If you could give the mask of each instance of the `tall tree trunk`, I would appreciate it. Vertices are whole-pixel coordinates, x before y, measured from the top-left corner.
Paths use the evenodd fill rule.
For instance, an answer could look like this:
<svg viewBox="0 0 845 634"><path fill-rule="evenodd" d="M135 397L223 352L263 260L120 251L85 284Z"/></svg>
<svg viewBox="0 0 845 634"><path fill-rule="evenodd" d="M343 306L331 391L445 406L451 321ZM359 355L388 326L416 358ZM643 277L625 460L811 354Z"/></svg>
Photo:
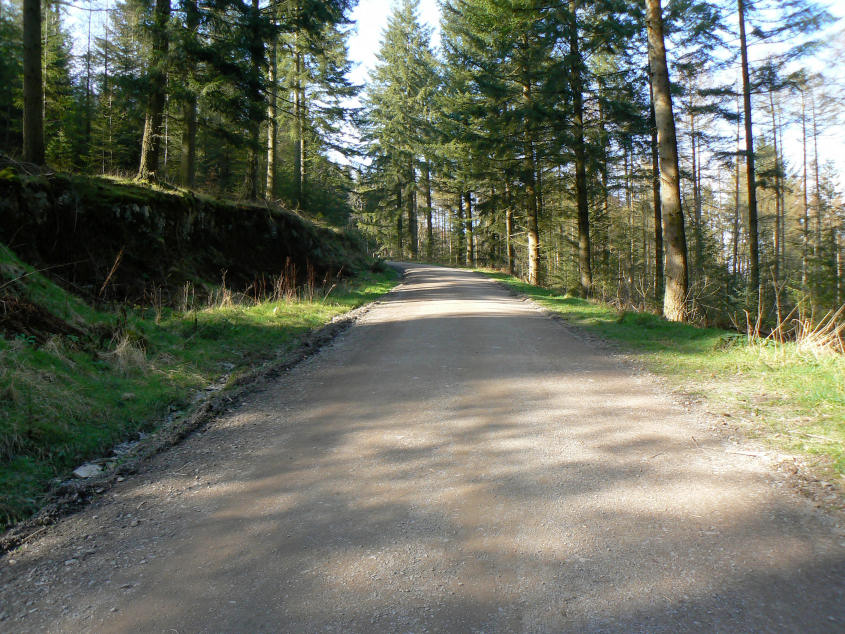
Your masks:
<svg viewBox="0 0 845 634"><path fill-rule="evenodd" d="M106 112L107 124L101 138L102 147L101 158L101 173L105 174L107 170L107 164L110 172L112 164L111 136L112 108L112 94L110 78L110 36L108 19L104 26L102 91L101 98L105 97L106 105ZM110 3L106 2L106 10L108 11ZM109 158L108 163L106 158L107 154Z"/></svg>
<svg viewBox="0 0 845 634"><path fill-rule="evenodd" d="M197 97L192 86L188 86L186 98L182 105L182 112L183 126L181 144L180 181L183 187L194 188L196 179L196 146L197 124ZM184 3L186 16L185 26L190 38L195 37L199 21L199 13L196 0L189 0ZM188 75L193 75L193 68L187 68Z"/></svg>
<svg viewBox="0 0 845 634"><path fill-rule="evenodd" d="M278 45L277 36L274 30L270 50L271 57L268 72L268 103L267 116L268 120L267 135L267 150L265 196L270 201L275 197L276 189L277 138L278 128L277 114L278 82L277 72L278 66ZM275 16L274 18L274 29L275 27Z"/></svg>
<svg viewBox="0 0 845 634"><path fill-rule="evenodd" d="M507 268L508 274L513 275L515 270L515 266L514 232L514 221L513 208L510 189L508 179L505 182L505 199L506 209L505 213L506 235L506 246Z"/></svg>
<svg viewBox="0 0 845 634"><path fill-rule="evenodd" d="M44 138L42 62L41 17L41 0L23 0L23 107L23 145L22 152L24 161L41 165L45 161Z"/></svg>
<svg viewBox="0 0 845 634"><path fill-rule="evenodd" d="M302 73L302 54L299 47L299 34L295 32L294 37L294 119L295 141L295 159L294 174L296 190L296 205L299 209L303 203L305 175L304 163L305 157L304 122L301 73Z"/></svg>
<svg viewBox="0 0 845 634"><path fill-rule="evenodd" d="M746 174L747 184L749 268L750 277L749 284L751 293L755 303L759 304L760 298L758 219L758 209L756 191L756 179L754 149L750 81L745 23L745 13L744 0L737 0L740 38L745 131L746 147Z"/></svg>
<svg viewBox="0 0 845 634"><path fill-rule="evenodd" d="M431 178L430 173L430 166L427 159L425 162L425 185L426 207L426 257L429 262L433 259L433 245L434 239L433 235L432 204Z"/></svg>
<svg viewBox="0 0 845 634"><path fill-rule="evenodd" d="M654 230L654 245L655 249L654 266L654 291L655 301L659 301L663 294L664 277L663 228L661 205L660 175L659 168L658 145L658 137L655 116L653 89L649 80L650 111L649 116L650 120L651 138L652 183Z"/></svg>
<svg viewBox="0 0 845 634"><path fill-rule="evenodd" d="M92 110L91 106L92 88L92 81L91 72L92 68L91 47L91 39L92 34L91 27L93 9L89 5L87 20L87 45L85 58L86 74L85 99L85 136L86 162L90 163L91 155L90 155L92 131Z"/></svg>
<svg viewBox="0 0 845 634"><path fill-rule="evenodd" d="M161 146L166 83L166 66L169 43L167 28L170 15L170 0L156 0L150 69L150 83L138 173L136 177L139 180L156 181Z"/></svg>
<svg viewBox="0 0 845 634"><path fill-rule="evenodd" d="M455 261L459 264L465 253L465 244L464 240L465 234L465 228L463 206L463 199L462 192L459 191L457 198L458 198L457 216L458 238Z"/></svg>
<svg viewBox="0 0 845 634"><path fill-rule="evenodd" d="M807 157L806 105L804 92L802 89L802 137L803 159L803 215L802 238L802 288L806 290L807 286L808 270L809 228L808 182Z"/></svg>
<svg viewBox="0 0 845 634"><path fill-rule="evenodd" d="M814 253L817 259L816 265L818 266L818 260L821 256L822 240L822 201L820 183L820 167L818 151L818 136L815 97L811 103L813 122L814 172L815 180L815 226L815 244Z"/></svg>
<svg viewBox="0 0 845 634"><path fill-rule="evenodd" d="M530 129L527 124L524 130L525 152L525 180L527 204L526 224L528 243L529 283L537 286L540 282L539 274L540 266L540 258L538 209L536 187L536 175L533 142ZM532 100L531 83L523 83L523 100L530 105Z"/></svg>
<svg viewBox="0 0 845 634"><path fill-rule="evenodd" d="M688 288L687 254L683 214L681 203L676 134L664 40L661 1L657 0L647 0L647 24L651 81L653 90L661 177L661 202L667 253L665 271L664 315L671 321L683 321L687 318L685 305Z"/></svg>
<svg viewBox="0 0 845 634"><path fill-rule="evenodd" d="M409 241L410 251L412 259L416 259L418 254L418 226L416 210L416 177L414 168L412 164L409 172L410 180L406 197L407 216L409 236Z"/></svg>
<svg viewBox="0 0 845 634"><path fill-rule="evenodd" d="M399 183L397 186L397 244L398 252L397 256L402 259L403 255L403 237L404 239L403 230L403 218L402 195L402 187Z"/></svg>
<svg viewBox="0 0 845 634"><path fill-rule="evenodd" d="M700 188L698 174L697 138L695 124L695 114L691 103L690 118L690 133L693 188L694 222L694 232L695 244L694 259L696 272L701 276L703 260L701 223L702 223L701 211L702 209Z"/></svg>
<svg viewBox="0 0 845 634"><path fill-rule="evenodd" d="M467 266L475 266L474 234L471 192L468 191L464 193L466 205L466 248L466 258L465 262Z"/></svg>
<svg viewBox="0 0 845 634"><path fill-rule="evenodd" d="M183 127L181 145L180 180L183 187L192 188L195 186L196 178L196 146L197 124L197 101L195 95L190 95L183 104Z"/></svg>
<svg viewBox="0 0 845 634"><path fill-rule="evenodd" d="M258 119L249 121L250 133L250 142L248 152L248 159L246 179L246 191L249 198L253 200L259 198L259 158L261 149L260 138L261 121ZM254 31L251 35L252 39L250 46L251 67L253 79L256 83L252 97L253 104L261 104L262 97L260 89L260 81L261 67L264 55L264 42L260 36L259 23L260 17L259 0L252 0L252 18Z"/></svg>
<svg viewBox="0 0 845 634"><path fill-rule="evenodd" d="M769 94L772 117L772 126L774 157L774 178L776 210L774 240L774 279L776 284L780 277L780 265L781 247L783 238L781 232L781 217L783 211L781 207L781 185L780 178L781 167L780 162L775 104L772 89Z"/></svg>
<svg viewBox="0 0 845 634"><path fill-rule="evenodd" d="M741 148L741 135L739 119L737 119L736 142L735 179L735 203L733 223L732 244L732 276L735 280L739 271L739 248L740 226L741 180L740 162Z"/></svg>
<svg viewBox="0 0 845 634"><path fill-rule="evenodd" d="M570 85L573 101L572 119L574 142L575 189L577 210L579 278L582 292L586 295L590 295L592 291L592 282L590 232L587 193L586 164L586 150L584 138L583 110L583 87L577 18L578 0L569 0L569 25Z"/></svg>

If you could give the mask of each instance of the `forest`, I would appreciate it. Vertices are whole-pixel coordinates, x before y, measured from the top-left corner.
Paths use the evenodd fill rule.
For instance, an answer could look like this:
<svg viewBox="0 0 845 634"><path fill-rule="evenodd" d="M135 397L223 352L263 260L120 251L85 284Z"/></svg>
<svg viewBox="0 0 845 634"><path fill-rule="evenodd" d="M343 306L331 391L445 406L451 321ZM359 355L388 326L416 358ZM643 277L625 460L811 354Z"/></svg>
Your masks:
<svg viewBox="0 0 845 634"><path fill-rule="evenodd" d="M351 83L348 41L353 29L350 0L126 0L113 3L24 0L22 5L3 1L0 16L0 112L0 151L10 158L69 172L130 178L219 196L268 201L357 228L381 256L505 270L537 284L682 321L785 334L789 318L840 319L845 293L845 204L835 164L818 159L827 134L842 122L842 65L819 63L843 57L842 28L822 4L808 0L609 0L542 3L535 0L447 0L441 4L440 44L435 47L415 0L397 2L382 35L378 60L365 86ZM72 37L66 18L69 7L88 21ZM92 16L105 26L92 30Z"/></svg>

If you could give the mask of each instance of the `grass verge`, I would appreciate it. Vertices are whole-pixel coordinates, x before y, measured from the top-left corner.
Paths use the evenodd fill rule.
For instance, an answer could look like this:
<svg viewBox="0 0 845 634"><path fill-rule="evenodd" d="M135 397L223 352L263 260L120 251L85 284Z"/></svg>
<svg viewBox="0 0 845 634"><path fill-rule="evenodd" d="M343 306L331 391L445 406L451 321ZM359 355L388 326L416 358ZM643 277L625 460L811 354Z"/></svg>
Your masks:
<svg viewBox="0 0 845 634"><path fill-rule="evenodd" d="M170 411L188 406L194 394L226 375L231 382L257 365L297 346L303 335L331 321L335 317L382 295L397 282L395 272L371 273L332 286L329 292L291 292L273 301L236 300L227 292L218 293L213 304L178 311L165 308L122 308L116 313L95 310L23 263L4 247L0 256L3 277L23 286L27 301L72 326L80 334L55 334L46 338L23 333L0 341L0 529L35 512L43 503L50 484L86 460L100 456L117 443L153 430Z"/></svg>
<svg viewBox="0 0 845 634"><path fill-rule="evenodd" d="M609 306L579 298L559 295L554 291L533 286L502 273L481 271L557 314L567 322L610 341L621 344L639 358L650 371L664 378L672 388L703 401L714 417L734 421L750 436L760 440L773 449L803 456L811 469L821 477L831 479L841 491L845 482L845 356L834 354L816 354L795 344L752 341L737 333L670 322L649 313L621 312Z"/></svg>

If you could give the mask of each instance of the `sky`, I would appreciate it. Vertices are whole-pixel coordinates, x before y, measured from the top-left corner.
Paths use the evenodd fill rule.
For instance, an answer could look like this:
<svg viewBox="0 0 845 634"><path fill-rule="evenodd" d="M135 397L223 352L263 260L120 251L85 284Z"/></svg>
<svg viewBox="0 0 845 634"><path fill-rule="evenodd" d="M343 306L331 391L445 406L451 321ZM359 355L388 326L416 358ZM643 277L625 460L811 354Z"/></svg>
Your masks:
<svg viewBox="0 0 845 634"><path fill-rule="evenodd" d="M397 1L393 0L360 0L351 16L355 24L355 31L349 41L349 57L355 64L350 78L354 83L361 84L366 82L368 72L374 67L383 32L387 24L388 17ZM435 47L439 45L439 29L440 11L436 0L420 0L419 10L418 14L421 22L428 25L434 30L432 40Z"/></svg>

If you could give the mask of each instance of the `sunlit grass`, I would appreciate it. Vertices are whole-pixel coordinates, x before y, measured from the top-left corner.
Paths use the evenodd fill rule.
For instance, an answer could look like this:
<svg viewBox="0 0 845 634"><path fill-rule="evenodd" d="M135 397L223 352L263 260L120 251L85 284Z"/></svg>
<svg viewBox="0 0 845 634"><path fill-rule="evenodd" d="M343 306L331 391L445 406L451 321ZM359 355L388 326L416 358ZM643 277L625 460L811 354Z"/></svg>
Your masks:
<svg viewBox="0 0 845 634"><path fill-rule="evenodd" d="M483 271L487 275L499 280L558 314L566 321L621 345L633 353L653 372L665 378L672 388L702 399L715 418L724 416L742 426L744 431L780 451L802 454L826 476L842 477L845 472L845 356L834 354L813 354L792 343L750 341L743 335L718 329L698 327L670 322L649 313L621 312L607 305L575 297L562 296L550 290L536 287L504 274Z"/></svg>
<svg viewBox="0 0 845 634"><path fill-rule="evenodd" d="M277 301L247 301L201 306L179 312L165 308L135 308L119 314L95 310L18 261L7 249L0 256L5 280L25 274L27 298L86 331L85 337L54 337L41 346L27 336L0 339L0 526L38 510L51 479L63 477L85 460L101 455L116 443L154 429L172 408L186 408L193 394L226 374L235 377L295 347L305 334L353 308L377 298L396 284L395 272L371 274L331 287L331 292L299 293Z"/></svg>

